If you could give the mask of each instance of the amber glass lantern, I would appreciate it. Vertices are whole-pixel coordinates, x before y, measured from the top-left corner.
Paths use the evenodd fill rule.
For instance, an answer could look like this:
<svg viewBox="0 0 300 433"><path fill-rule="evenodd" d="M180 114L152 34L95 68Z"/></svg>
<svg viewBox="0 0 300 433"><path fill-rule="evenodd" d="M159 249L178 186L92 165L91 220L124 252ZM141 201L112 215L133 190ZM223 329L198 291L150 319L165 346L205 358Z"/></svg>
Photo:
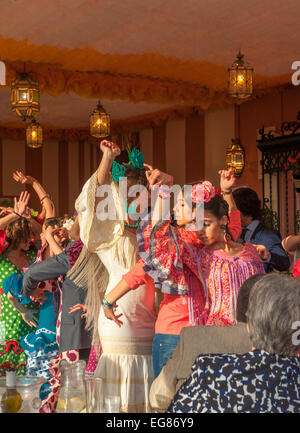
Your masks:
<svg viewBox="0 0 300 433"><path fill-rule="evenodd" d="M232 143L228 148L226 152L226 169L228 170L232 170L237 178L238 177L242 174L244 168L245 162L245 152L243 148L240 143L240 139L232 139Z"/></svg>
<svg viewBox="0 0 300 433"><path fill-rule="evenodd" d="M100 138L105 138L109 136L110 134L110 117L105 110L99 101L97 106L93 111L93 112L90 116L90 133L93 137Z"/></svg>
<svg viewBox="0 0 300 433"><path fill-rule="evenodd" d="M28 147L33 148L38 148L42 147L42 145L43 135L41 126L37 123L35 119L33 119L30 125L27 127L26 132L26 143Z"/></svg>
<svg viewBox="0 0 300 433"><path fill-rule="evenodd" d="M39 113L40 109L40 98L39 85L37 81L32 78L29 74L25 73L21 73L12 83L11 92L11 98L12 110L20 117L24 120L33 118Z"/></svg>
<svg viewBox="0 0 300 433"><path fill-rule="evenodd" d="M252 95L253 91L253 68L246 66L243 59L244 55L239 52L236 59L232 65L228 70L228 91L229 95L235 98L244 99L248 98Z"/></svg>

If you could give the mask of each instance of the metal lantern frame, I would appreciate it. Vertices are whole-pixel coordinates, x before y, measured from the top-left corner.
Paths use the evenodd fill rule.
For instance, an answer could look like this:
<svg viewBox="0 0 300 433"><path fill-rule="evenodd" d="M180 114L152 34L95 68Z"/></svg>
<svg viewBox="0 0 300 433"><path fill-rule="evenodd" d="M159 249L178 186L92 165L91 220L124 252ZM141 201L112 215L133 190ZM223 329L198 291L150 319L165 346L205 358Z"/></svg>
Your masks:
<svg viewBox="0 0 300 433"><path fill-rule="evenodd" d="M228 68L228 91L229 95L235 98L242 99L248 98L252 95L253 91L253 68L246 65L244 59L244 55L239 52L236 59L230 68Z"/></svg>
<svg viewBox="0 0 300 433"><path fill-rule="evenodd" d="M40 110L40 98L39 83L28 73L23 73L19 74L17 78L12 82L11 91L11 103L13 112L14 112L25 121L25 120L34 118L38 114Z"/></svg>
<svg viewBox="0 0 300 433"><path fill-rule="evenodd" d="M28 147L33 148L38 148L42 147L43 141L43 133L42 128L38 122L34 119L33 119L26 129L26 143Z"/></svg>
<svg viewBox="0 0 300 433"><path fill-rule="evenodd" d="M228 170L232 170L237 178L238 177L242 174L245 164L245 151L242 145L241 144L239 139L232 139L232 143L228 148L226 151L226 166Z"/></svg>
<svg viewBox="0 0 300 433"><path fill-rule="evenodd" d="M90 116L90 133L93 137L100 138L105 138L109 136L110 134L110 117L107 113L103 106L102 106L100 101L99 101L96 108L94 109L92 114Z"/></svg>

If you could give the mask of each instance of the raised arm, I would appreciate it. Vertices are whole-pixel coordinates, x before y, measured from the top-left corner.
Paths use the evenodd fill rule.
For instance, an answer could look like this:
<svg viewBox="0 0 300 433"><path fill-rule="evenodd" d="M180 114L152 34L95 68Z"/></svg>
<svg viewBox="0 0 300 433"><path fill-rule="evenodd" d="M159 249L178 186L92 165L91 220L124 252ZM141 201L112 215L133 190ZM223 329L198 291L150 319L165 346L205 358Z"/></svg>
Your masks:
<svg viewBox="0 0 300 433"><path fill-rule="evenodd" d="M103 185L110 184L109 174L112 168L112 165L115 159L120 153L120 148L114 143L103 139L100 143L100 148L103 155L97 170L97 178L99 186ZM98 205L101 200L103 200L103 197L97 197L96 195L95 202L95 212Z"/></svg>
<svg viewBox="0 0 300 433"><path fill-rule="evenodd" d="M13 179L18 183L31 185L37 194L40 200L42 206L45 210L45 218L48 218L55 217L55 206L52 200L43 187L35 178L31 176L27 176L20 171L15 171L13 174Z"/></svg>
<svg viewBox="0 0 300 433"><path fill-rule="evenodd" d="M220 179L220 185L221 193L224 199L228 204L229 208L229 212L237 211L237 207L235 201L233 197L232 190L236 182L236 179L232 170L221 170L219 171Z"/></svg>
<svg viewBox="0 0 300 433"><path fill-rule="evenodd" d="M71 267L68 255L65 250L61 254L48 258L44 261L33 264L29 268L24 274L22 288L22 296L29 297L33 295L37 286L39 282L55 278L61 275L65 275Z"/></svg>
<svg viewBox="0 0 300 433"><path fill-rule="evenodd" d="M236 180L233 171L219 170L220 178L220 185L221 193L224 199L228 203L229 209L229 222L228 226L234 241L236 241L242 231L240 213L236 205L232 192L232 188L234 187Z"/></svg>
<svg viewBox="0 0 300 433"><path fill-rule="evenodd" d="M102 151L103 155L98 168L97 171L98 183L99 185L103 185L109 183L109 173L111 170L114 159L119 155L120 155L120 149L115 143L105 140L104 140L100 142L100 150Z"/></svg>
<svg viewBox="0 0 300 433"><path fill-rule="evenodd" d="M48 243L49 246L52 253L52 254L57 255L63 252L63 248L57 243L54 237L54 236L59 230L60 229L55 229L51 226L48 226L45 231L45 238Z"/></svg>
<svg viewBox="0 0 300 433"><path fill-rule="evenodd" d="M0 229L3 230L5 229L7 225L15 221L21 217L26 215L26 210L29 200L30 196L29 192L25 191L20 194L19 200L18 201L15 197L14 200L14 211L5 216L1 218L0 219Z"/></svg>
<svg viewBox="0 0 300 433"><path fill-rule="evenodd" d="M148 181L148 186L149 190L154 192L155 187L160 189L157 192L157 197L156 201L154 205L154 209L152 209L152 227L162 218L164 209L163 206L163 200L164 192L159 188L171 187L173 183L173 178L172 176L157 169L153 169L153 167L147 164L143 164L147 169L145 173ZM171 195L167 192L165 194L168 199Z"/></svg>
<svg viewBox="0 0 300 433"><path fill-rule="evenodd" d="M282 240L282 246L287 253L290 254L294 254L297 248L300 247L300 235L290 235L288 236Z"/></svg>

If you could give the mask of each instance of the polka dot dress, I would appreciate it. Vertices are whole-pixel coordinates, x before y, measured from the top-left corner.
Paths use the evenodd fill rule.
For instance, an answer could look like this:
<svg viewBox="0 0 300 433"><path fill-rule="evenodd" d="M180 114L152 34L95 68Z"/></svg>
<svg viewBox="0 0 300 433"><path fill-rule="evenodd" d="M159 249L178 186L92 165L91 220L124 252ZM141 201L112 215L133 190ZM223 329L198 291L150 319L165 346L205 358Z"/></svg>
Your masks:
<svg viewBox="0 0 300 433"><path fill-rule="evenodd" d="M13 265L5 255L1 254L0 257L0 281L1 303L1 314L0 318L2 327L1 329L5 330L5 342L13 341L17 343L9 349L7 353L3 353L5 350L5 344L0 344L0 370L0 376L5 375L6 370L2 368L2 365L8 362L15 368L19 366L17 371L17 375L25 375L26 357L20 345L20 341L23 336L31 332L32 332L32 327L25 323L22 318L20 313L16 309L10 302L2 289L2 285L5 278L15 272L20 273L20 270ZM26 305L26 308L38 311L38 305L32 302L32 303ZM34 258L33 253L28 253L29 259L31 262Z"/></svg>

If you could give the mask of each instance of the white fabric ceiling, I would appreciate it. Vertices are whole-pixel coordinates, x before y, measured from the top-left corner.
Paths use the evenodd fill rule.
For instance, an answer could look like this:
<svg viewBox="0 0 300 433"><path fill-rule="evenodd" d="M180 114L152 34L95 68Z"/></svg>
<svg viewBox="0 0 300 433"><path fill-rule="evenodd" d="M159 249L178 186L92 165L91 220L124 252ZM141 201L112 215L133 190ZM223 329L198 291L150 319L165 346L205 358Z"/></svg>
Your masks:
<svg viewBox="0 0 300 433"><path fill-rule="evenodd" d="M0 33L3 38L23 41L27 39L29 43L73 49L89 47L103 54L138 55L151 52L164 56L182 60L209 61L221 66L230 66L240 48L245 53L247 61L254 67L256 73L268 76L278 76L290 73L292 61L300 60L299 44L300 36L300 4L299 0L213 0L153 0L149 2L136 0L0 0ZM40 120L58 126L87 126L88 116L98 100L80 98L75 95L60 95L55 98L45 95L41 99L42 107ZM119 120L168 108L169 104L151 104L101 100L113 118ZM8 89L0 88L0 96L1 122L13 120L13 116L9 111L9 98Z"/></svg>

